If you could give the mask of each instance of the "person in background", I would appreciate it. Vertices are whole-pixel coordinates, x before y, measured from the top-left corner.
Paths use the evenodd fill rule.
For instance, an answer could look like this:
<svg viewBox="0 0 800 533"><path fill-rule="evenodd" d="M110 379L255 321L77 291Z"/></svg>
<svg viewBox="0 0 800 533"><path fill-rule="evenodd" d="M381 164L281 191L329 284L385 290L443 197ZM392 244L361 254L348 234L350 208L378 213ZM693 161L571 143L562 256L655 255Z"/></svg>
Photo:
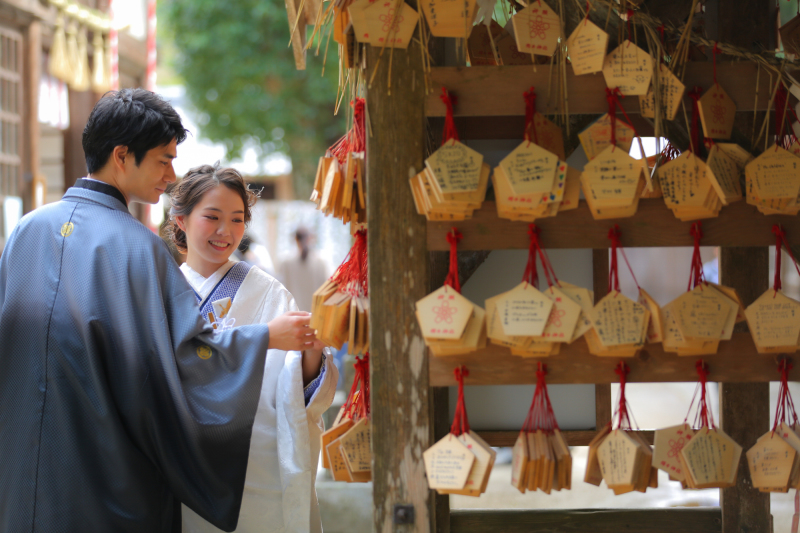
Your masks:
<svg viewBox="0 0 800 533"><path fill-rule="evenodd" d="M339 374L330 357L325 357L315 342L299 351L269 350L252 434L245 486L237 533L321 533L321 523L314 486L316 468L320 451L321 416L332 403ZM186 262L180 267L193 289L203 317L207 317L218 331L253 324L269 324L271 337L278 337L287 325L308 332L309 312L298 312L291 294L274 278L260 269L245 262L230 260L231 252L240 246L256 197L235 169L204 165L190 170L172 192L168 234L177 248L186 254ZM183 532L188 533L210 533L220 531L190 509L183 507Z"/></svg>
<svg viewBox="0 0 800 533"><path fill-rule="evenodd" d="M234 253L232 257L240 261L245 261L252 265L257 267L274 277L276 276L275 268L271 256L267 247L255 241L246 232L239 246Z"/></svg>
<svg viewBox="0 0 800 533"><path fill-rule="evenodd" d="M296 253L282 262L280 268L278 276L286 287L294 296L300 310L311 311L313 293L327 280L330 275L327 265L323 258L319 257L311 247L312 241L312 236L308 229L299 226L295 232L295 238L298 249Z"/></svg>

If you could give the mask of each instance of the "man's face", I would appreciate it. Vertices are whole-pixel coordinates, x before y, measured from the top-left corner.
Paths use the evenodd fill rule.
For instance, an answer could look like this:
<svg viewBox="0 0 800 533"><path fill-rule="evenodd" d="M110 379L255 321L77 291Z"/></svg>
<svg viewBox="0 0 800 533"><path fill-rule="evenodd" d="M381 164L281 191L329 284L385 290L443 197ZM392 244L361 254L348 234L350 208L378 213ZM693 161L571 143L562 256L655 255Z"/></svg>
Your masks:
<svg viewBox="0 0 800 533"><path fill-rule="evenodd" d="M173 168L173 160L176 156L177 141L173 139L170 143L152 149L147 152L140 165L136 166L135 156L129 152L124 159L124 171L118 183L129 202L133 201L151 204L157 203L161 194L165 192L167 185L176 181L176 175Z"/></svg>

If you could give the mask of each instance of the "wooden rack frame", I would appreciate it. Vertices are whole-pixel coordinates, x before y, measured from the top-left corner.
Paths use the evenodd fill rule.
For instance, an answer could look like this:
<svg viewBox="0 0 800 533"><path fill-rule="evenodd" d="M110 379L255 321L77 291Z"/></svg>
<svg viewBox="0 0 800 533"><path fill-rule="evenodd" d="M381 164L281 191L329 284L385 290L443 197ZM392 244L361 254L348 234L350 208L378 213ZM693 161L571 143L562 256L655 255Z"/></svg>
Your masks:
<svg viewBox="0 0 800 533"><path fill-rule="evenodd" d="M457 127L467 123L472 139L518 138L524 122L523 92L531 86L540 87L538 109L553 109L547 97L549 67L439 67L432 69L433 93L425 95L418 40L405 51L395 50L390 73L385 58L367 92L367 112L372 130L367 139L368 248L370 268L373 434L374 530L430 533L553 531L601 532L632 528L646 533L683 531L762 532L770 531L769 496L748 487L745 463L737 486L721 492L721 509L521 511L450 512L448 498L434 495L427 487L421 453L448 431L447 386L453 385L452 367L464 363L471 369L470 384L534 383L536 360L514 357L505 349L492 346L473 354L444 358L429 357L414 315L414 303L432 290L428 253L446 250L444 235L454 224L426 221L416 213L407 180L424 165L426 120L440 121L444 113L437 89L443 84L460 98L455 110ZM617 222L623 231L623 246L692 246L688 224L677 221L661 200L642 200L636 217L621 220L594 221L585 205L542 221L544 248L592 248L596 298L604 297L608 266L608 227ZM720 353L707 358L712 368L711 380L721 381L720 424L740 445L748 449L769 426L769 380L777 380L776 357L757 355L745 325L740 325L731 341L720 343ZM724 207L718 219L704 221L704 245L722 246L720 261L721 282L736 288L747 305L768 288L768 246L772 244L771 225L782 222L794 244L800 244L800 221L795 217L765 217L743 202ZM549 383L595 383L597 428L609 422L612 412L610 388L617 359L591 356L581 339L549 358ZM471 220L456 224L465 236L458 249L485 255L486 250L528 247L527 224L498 219L493 203L487 201ZM737 103L740 119L767 108L769 77L762 73L756 90L756 67L746 63L721 63L717 66L720 83ZM659 345L648 345L637 357L629 359L630 381L696 381L695 358L666 354ZM583 76L580 81L568 76L570 113L598 115L606 112L603 76ZM733 16L720 22L719 37L733 43L771 42L767 26L733 24ZM773 9L758 0L736 0L735 6L725 5L738 15L763 12L764 20L774 20ZM711 85L711 64L688 65L686 85ZM511 445L517 432L482 432L494 445ZM570 445L586 444L595 431L567 431ZM366 63L377 66L381 50L368 49ZM623 107L635 114L637 98L624 98ZM403 518L411 505L415 512L411 525L401 526Z"/></svg>

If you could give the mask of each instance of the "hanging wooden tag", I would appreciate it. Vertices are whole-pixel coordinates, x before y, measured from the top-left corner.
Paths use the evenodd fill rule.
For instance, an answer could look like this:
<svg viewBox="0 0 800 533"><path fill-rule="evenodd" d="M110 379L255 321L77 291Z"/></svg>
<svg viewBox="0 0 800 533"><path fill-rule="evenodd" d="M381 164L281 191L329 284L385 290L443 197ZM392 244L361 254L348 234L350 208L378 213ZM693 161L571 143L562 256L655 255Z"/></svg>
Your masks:
<svg viewBox="0 0 800 533"><path fill-rule="evenodd" d="M800 175L798 171L800 159L779 146L773 146L747 164L745 168L745 173L748 192L747 203L752 204L757 203L750 197L756 197L764 203L770 200L796 200L800 189Z"/></svg>
<svg viewBox="0 0 800 533"><path fill-rule="evenodd" d="M602 343L606 347L631 344L640 346L644 344L644 338L646 334L647 319L649 314L645 307L635 302L618 291L612 291L597 303L592 312L592 320L594 328Z"/></svg>
<svg viewBox="0 0 800 533"><path fill-rule="evenodd" d="M581 311L572 338L569 342L573 342L582 336L593 327L590 317L593 309L593 292L585 288L580 287L561 281L561 291L581 307Z"/></svg>
<svg viewBox="0 0 800 533"><path fill-rule="evenodd" d="M522 493L526 492L527 484L527 472L529 455L528 454L527 439L525 433L521 432L515 442L512 452L512 465L511 470L512 474L511 483L518 490Z"/></svg>
<svg viewBox="0 0 800 533"><path fill-rule="evenodd" d="M622 94L626 96L646 94L652 77L652 59L649 54L628 40L626 40L605 57L603 69L603 75L609 89L619 88Z"/></svg>
<svg viewBox="0 0 800 533"><path fill-rule="evenodd" d="M702 207L712 186L707 176L707 167L705 163L688 150L659 168L659 178L665 203L671 209L690 207Z"/></svg>
<svg viewBox="0 0 800 533"><path fill-rule="evenodd" d="M611 120L608 114L605 114L579 134L579 139L588 159L591 161L611 145ZM628 124L618 118L615 122L615 137L617 142L616 147L626 153L630 151L631 146L634 135L634 130Z"/></svg>
<svg viewBox="0 0 800 533"><path fill-rule="evenodd" d="M553 301L533 286L523 281L512 290L498 296L495 302L505 335L514 336L541 336L544 330L553 307Z"/></svg>
<svg viewBox="0 0 800 533"><path fill-rule="evenodd" d="M627 432L620 430L614 430L605 438L598 448L597 455L601 471L606 484L611 488L627 489L628 487L632 490L639 473L636 462L639 445Z"/></svg>
<svg viewBox="0 0 800 533"><path fill-rule="evenodd" d="M781 423L777 430L780 435L796 452L795 461L792 467L789 484L791 488L798 488L800 485L800 437L792 426L785 423Z"/></svg>
<svg viewBox="0 0 800 533"><path fill-rule="evenodd" d="M639 191L640 180L644 179L643 172L642 160L633 159L629 154L618 147L610 145L599 155L587 163L581 176L582 185L585 197L590 197L595 205L602 207L624 207L629 206L637 200L637 191Z"/></svg>
<svg viewBox="0 0 800 533"><path fill-rule="evenodd" d="M327 445L334 440L339 438L353 426L353 422L351 419L347 418L334 425L334 426L321 434L321 450L323 450L322 457L323 468L331 468L330 463L330 459L326 451Z"/></svg>
<svg viewBox="0 0 800 533"><path fill-rule="evenodd" d="M532 65L533 63L531 54L520 52L515 39L505 28L496 42L499 54L503 65Z"/></svg>
<svg viewBox="0 0 800 533"><path fill-rule="evenodd" d="M347 464L351 473L369 472L371 469L371 427L369 419L363 418L357 422L354 426L341 436L342 447Z"/></svg>
<svg viewBox="0 0 800 533"><path fill-rule="evenodd" d="M670 120L674 120L684 95L685 91L685 86L663 63L659 67L659 79L660 103L664 113L664 117ZM651 85L646 94L639 97L641 116L648 118L655 118L655 98L653 85Z"/></svg>
<svg viewBox="0 0 800 533"><path fill-rule="evenodd" d="M326 446L325 451L329 458L331 473L335 481L342 481L350 483L354 481L352 475L349 470L341 448L341 437L333 440Z"/></svg>
<svg viewBox="0 0 800 533"><path fill-rule="evenodd" d="M721 293L737 304L737 310L735 323L739 323L746 320L745 311L741 298L735 289L714 283L710 282L706 282L707 286L713 287L713 288Z"/></svg>
<svg viewBox="0 0 800 533"><path fill-rule="evenodd" d="M416 308L420 318L420 326L424 337L436 339L460 339L474 310L474 305L451 287L445 285L417 302Z"/></svg>
<svg viewBox="0 0 800 533"><path fill-rule="evenodd" d="M354 30L356 40L361 43L367 43L376 47L384 47L407 48L410 43L412 35L419 19L419 14L405 2L401 3L399 12L395 13L396 2L389 0L384 1L366 0L356 0L347 8Z"/></svg>
<svg viewBox="0 0 800 533"><path fill-rule="evenodd" d="M503 32L503 27L494 20L491 20L489 27L485 24L479 24L475 25L467 41L467 46L468 58L471 66L494 66L498 65L496 58L500 58L497 49L497 44L500 37ZM493 49L493 41L494 43L494 52Z"/></svg>
<svg viewBox="0 0 800 533"><path fill-rule="evenodd" d="M548 151L554 154L562 161L566 159L562 129L540 112L536 112L533 118L532 125L529 126L526 132L530 139L536 144Z"/></svg>
<svg viewBox="0 0 800 533"><path fill-rule="evenodd" d="M742 448L720 429L711 429L704 427L696 431L692 439L681 450L680 455L686 467L687 475L692 478L693 484L696 488L722 488L734 485L739 464Z"/></svg>
<svg viewBox="0 0 800 533"><path fill-rule="evenodd" d="M455 341L450 340L438 342L431 340L426 340L426 344L430 348L432 353L437 356L449 356L467 353L486 346L486 327L485 318L486 312L478 306L474 306L474 312L467 325L462 338Z"/></svg>
<svg viewBox="0 0 800 533"><path fill-rule="evenodd" d="M575 75L584 75L602 71L609 37L607 33L586 18L580 22L567 40L570 61Z"/></svg>
<svg viewBox="0 0 800 533"><path fill-rule="evenodd" d="M755 445L746 452L747 461L750 472L753 487L770 492L788 492L790 475L796 458L796 452L792 446L782 438L778 432L769 431L757 440Z"/></svg>
<svg viewBox="0 0 800 533"><path fill-rule="evenodd" d="M663 332L663 326L661 320L661 314L660 307L656 301L643 289L639 288L639 294L638 303L646 308L650 313L650 319L647 332L647 343L657 343L662 342L664 333Z"/></svg>
<svg viewBox="0 0 800 533"><path fill-rule="evenodd" d="M426 160L426 165L436 179L431 185L436 188L443 194L475 191L479 189L483 160L483 156L479 153L458 141L452 140L444 144Z"/></svg>
<svg viewBox="0 0 800 533"><path fill-rule="evenodd" d="M543 339L551 342L568 343L572 340L581 311L581 306L575 302L560 288L553 286L544 291L544 294L553 301L553 306L544 329L542 336Z"/></svg>
<svg viewBox="0 0 800 533"><path fill-rule="evenodd" d="M572 468L572 459L570 449L568 444L562 433L556 428L549 437L556 458L557 464L558 486L556 490L564 489L571 490Z"/></svg>
<svg viewBox="0 0 800 533"><path fill-rule="evenodd" d="M746 308L745 314L750 331L757 349L761 353L775 353L774 350L790 353L797 351L798 339L800 335L800 303L788 297L780 291L769 289L754 302Z"/></svg>
<svg viewBox="0 0 800 533"><path fill-rule="evenodd" d="M728 155L717 145L713 145L709 153L707 160L707 166L710 171L707 175L711 183L724 205L741 200L743 197L739 178L742 172L736 161Z"/></svg>
<svg viewBox="0 0 800 533"><path fill-rule="evenodd" d="M511 18L518 50L530 54L550 56L555 52L561 33L561 21L557 13L548 5L540 0L535 0Z"/></svg>
<svg viewBox="0 0 800 533"><path fill-rule="evenodd" d="M474 454L475 458L467 479L463 489L458 490L450 489L440 489L439 494L457 494L477 497L484 491L490 475L495 460L496 454L490 447L484 447L482 443L477 439L475 433L469 432L458 436L459 441L463 444Z"/></svg>
<svg viewBox="0 0 800 533"><path fill-rule="evenodd" d="M431 489L460 490L464 488L473 464L476 459L474 454L453 434L448 434L423 453L423 457L428 484Z"/></svg>
<svg viewBox="0 0 800 533"><path fill-rule="evenodd" d="M695 341L707 341L719 339L723 335L725 326L729 321L729 317L735 318L736 304L715 290L701 284L690 291L684 293L674 300L672 307L677 324L684 338Z"/></svg>
<svg viewBox="0 0 800 533"><path fill-rule="evenodd" d="M599 462L597 455L597 449L603 441L609 434L611 430L610 425L606 425L600 430L590 442L588 447L587 462L585 473L584 482L597 486L601 484L603 477Z"/></svg>
<svg viewBox="0 0 800 533"><path fill-rule="evenodd" d="M687 424L682 424L676 426L660 429L655 431L654 442L654 448L652 462L652 466L665 471L674 479L680 481L684 481L685 475L679 456L681 450L692 438L696 432Z"/></svg>
<svg viewBox="0 0 800 533"><path fill-rule="evenodd" d="M716 139L730 139L736 112L736 106L733 101L717 82L698 100L698 108L705 137Z"/></svg>
<svg viewBox="0 0 800 533"><path fill-rule="evenodd" d="M718 149L723 152L735 161L739 169L740 173L744 171L745 166L752 160L754 159L753 155L737 144L733 143L715 143Z"/></svg>
<svg viewBox="0 0 800 533"><path fill-rule="evenodd" d="M564 197L567 172L568 167L565 161L559 161L556 170L555 176L551 190L543 195L542 203L550 204L550 208L548 210L548 215L553 216L557 214L559 206Z"/></svg>
<svg viewBox="0 0 800 533"><path fill-rule="evenodd" d="M509 336L504 333L503 323L503 319L496 303L502 294L486 300L486 310L487 336L493 343L511 348L525 348L528 344L530 338L522 336Z"/></svg>
<svg viewBox="0 0 800 533"><path fill-rule="evenodd" d="M566 178L565 181L563 198L558 208L558 212L575 209L579 206L579 204L581 189L580 179L581 171L573 167L567 166Z"/></svg>
<svg viewBox="0 0 800 533"><path fill-rule="evenodd" d="M556 155L529 141L524 141L499 163L503 170L515 195L542 194L551 192L559 161Z"/></svg>
<svg viewBox="0 0 800 533"><path fill-rule="evenodd" d="M434 37L468 38L472 30L476 7L476 0L465 0L457 2L450 0L423 0L421 7L431 32Z"/></svg>

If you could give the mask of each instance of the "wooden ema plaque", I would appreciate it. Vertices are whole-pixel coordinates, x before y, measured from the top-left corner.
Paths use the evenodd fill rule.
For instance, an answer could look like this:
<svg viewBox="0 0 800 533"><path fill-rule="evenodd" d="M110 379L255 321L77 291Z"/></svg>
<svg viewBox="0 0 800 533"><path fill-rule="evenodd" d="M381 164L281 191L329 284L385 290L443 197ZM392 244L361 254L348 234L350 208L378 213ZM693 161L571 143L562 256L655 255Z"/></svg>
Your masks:
<svg viewBox="0 0 800 533"><path fill-rule="evenodd" d="M769 431L757 440L755 445L747 451L746 455L752 483L754 487L764 492L788 492L791 473L797 454L794 448L785 440L781 437L780 432Z"/></svg>
<svg viewBox="0 0 800 533"><path fill-rule="evenodd" d="M635 490L641 478L643 470L646 471L648 483L649 481L650 460L644 463L643 459L642 444L633 436L625 431L613 429L598 447L597 456L603 478L608 486L617 494L628 492Z"/></svg>
<svg viewBox="0 0 800 533"><path fill-rule="evenodd" d="M529 338L522 336L507 336L504 332L502 316L495 302L503 295L499 295L486 300L486 311L487 337L495 344L511 348L525 348L529 343Z"/></svg>
<svg viewBox="0 0 800 533"><path fill-rule="evenodd" d="M790 476L789 487L797 489L800 485L800 437L794 427L785 423L781 423L777 429L778 434L795 450L796 454L795 459Z"/></svg>
<svg viewBox="0 0 800 533"><path fill-rule="evenodd" d="M483 156L479 153L460 142L453 139L447 142L434 152L425 162L427 167L436 179L430 185L444 195L455 193L473 192L479 189L483 160Z"/></svg>
<svg viewBox="0 0 800 533"><path fill-rule="evenodd" d="M496 457L496 452L474 432L470 431L457 437L457 439L469 449L475 456L475 460L471 468L463 489L458 490L452 489L438 489L439 494L456 494L476 497L485 492Z"/></svg>
<svg viewBox="0 0 800 533"><path fill-rule="evenodd" d="M572 341L579 317L582 311L580 305L574 301L560 288L554 286L549 288L543 293L553 301L553 306L549 316L542 335L542 339L549 342L568 343Z"/></svg>
<svg viewBox="0 0 800 533"><path fill-rule="evenodd" d="M564 282L560 280L560 288L562 292L580 306L581 309L572 338L569 342L573 342L582 336L593 327L591 319L594 298L593 291Z"/></svg>
<svg viewBox="0 0 800 533"><path fill-rule="evenodd" d="M674 120L684 95L685 91L685 86L663 63L659 67L659 74L658 87L660 94L660 103L662 110L663 116L669 120ZM643 117L654 119L656 115L654 86L655 80L645 95L639 96L640 112Z"/></svg>
<svg viewBox="0 0 800 533"><path fill-rule="evenodd" d="M655 431L654 440L654 446L652 462L652 466L668 473L672 479L683 482L686 476L679 456L682 449L692 438L696 432L687 424L679 425L657 430Z"/></svg>
<svg viewBox="0 0 800 533"><path fill-rule="evenodd" d="M646 308L650 314L650 319L647 330L646 343L659 343L663 341L664 334L661 316L661 310L658 304L645 290L640 288L639 293L638 303Z"/></svg>
<svg viewBox="0 0 800 533"><path fill-rule="evenodd" d="M649 317L649 313L646 308L617 291L610 291L593 309L592 314L593 330L597 335L603 346L607 348L631 345L639 348L644 345Z"/></svg>
<svg viewBox="0 0 800 533"><path fill-rule="evenodd" d="M541 147L557 156L559 160L563 161L566 159L563 135L561 128L541 113L535 112L532 123L525 132L532 141Z"/></svg>
<svg viewBox="0 0 800 533"><path fill-rule="evenodd" d="M665 352L674 352L681 356L693 356L713 354L717 352L719 340L706 342L700 341L694 342L684 338L675 318L675 312L671 303L662 307L662 322L664 325L664 337L662 342Z"/></svg>
<svg viewBox="0 0 800 533"><path fill-rule="evenodd" d="M676 322L684 338L691 341L708 342L706 341L720 340L724 335L730 339L735 321L737 304L711 287L707 287L701 284L689 291L682 294L672 302L671 306L674 313Z"/></svg>
<svg viewBox="0 0 800 533"><path fill-rule="evenodd" d="M498 52L503 65L533 65L532 56L531 54L519 51L515 38L508 31L504 29L497 41Z"/></svg>
<svg viewBox="0 0 800 533"><path fill-rule="evenodd" d="M740 167L735 160L731 157L716 144L711 147L706 163L709 170L707 174L712 186L724 205L741 200L743 197L739 178L743 173L743 167Z"/></svg>
<svg viewBox="0 0 800 533"><path fill-rule="evenodd" d="M473 191L442 194L438 187L432 185L436 180L428 167L410 179L409 183L417 212L425 216L429 220L440 220L457 221L471 218L475 210L480 208L486 194L491 170L488 164L483 163L477 189Z"/></svg>
<svg viewBox="0 0 800 533"><path fill-rule="evenodd" d="M610 116L606 113L579 134L579 139L588 159L591 161L611 145L611 121ZM615 127L616 147L626 153L629 153L634 136L634 130L628 124L621 120L617 119Z"/></svg>
<svg viewBox="0 0 800 533"><path fill-rule="evenodd" d="M454 435L451 432L423 453L423 457L429 488L439 490L462 490L465 486L476 457L473 452Z"/></svg>
<svg viewBox="0 0 800 533"><path fill-rule="evenodd" d="M556 169L552 187L550 191L542 194L534 193L519 195L515 195L501 166L497 167L494 172L492 178L499 218L532 222L536 219L555 216L558 212L577 208L579 201L580 189L579 172L560 161Z"/></svg>
<svg viewBox="0 0 800 533"><path fill-rule="evenodd" d="M354 0L347 10L354 29L355 39L361 43L366 43L376 47L390 47L406 49L409 45L415 28L419 19L418 13L404 2L399 3L392 0Z"/></svg>
<svg viewBox="0 0 800 533"><path fill-rule="evenodd" d="M610 144L602 153L587 163L581 176L581 181L584 197L594 205L600 208L628 207L637 202L640 192L640 181L645 179L644 175L646 164L643 160L637 160L633 158L625 151Z"/></svg>
<svg viewBox="0 0 800 533"><path fill-rule="evenodd" d="M467 41L467 47L468 59L471 66L498 66L497 60L500 56L497 47L500 37L503 32L503 27L499 25L496 21L492 19L489 26L485 24L477 24L473 29Z"/></svg>
<svg viewBox="0 0 800 533"><path fill-rule="evenodd" d="M692 488L726 488L735 484L742 448L720 429L711 429L704 427L696 431L694 437L685 444L679 454L687 474L686 479L688 485Z"/></svg>
<svg viewBox="0 0 800 533"><path fill-rule="evenodd" d="M552 189L557 167L559 166L559 160L556 155L529 141L524 141L501 161L500 165L510 185L514 195L549 194Z"/></svg>
<svg viewBox="0 0 800 533"><path fill-rule="evenodd" d="M511 19L518 50L525 53L547 56L552 56L555 51L562 32L561 21L557 13L548 5L540 0L535 0L522 10L515 14Z"/></svg>
<svg viewBox="0 0 800 533"><path fill-rule="evenodd" d="M351 428L340 437L342 450L348 468L351 474L369 472L371 472L371 427L369 419L364 418L360 420Z"/></svg>
<svg viewBox="0 0 800 533"><path fill-rule="evenodd" d="M691 152L687 151L673 160L660 167L658 171L658 177L665 203L680 220L688 221L718 216L722 203L709 178L710 171L705 163Z"/></svg>
<svg viewBox="0 0 800 533"><path fill-rule="evenodd" d="M646 95L652 77L652 59L650 55L627 39L606 57L602 71L606 84L609 89L619 88L623 96Z"/></svg>
<svg viewBox="0 0 800 533"><path fill-rule="evenodd" d="M456 340L461 338L468 323L473 314L475 306L468 300L451 287L445 285L417 302L416 307L423 336L426 338L437 339Z"/></svg>
<svg viewBox="0 0 800 533"><path fill-rule="evenodd" d="M486 314L485 310L478 306L473 306L473 314L469 321L461 338L457 341L438 341L426 339L426 344L434 356L446 356L457 355L471 352L486 346L487 339L487 335L485 318Z"/></svg>
<svg viewBox="0 0 800 533"><path fill-rule="evenodd" d="M736 112L736 105L719 84L714 84L698 101L698 108L705 137L715 139L730 139Z"/></svg>
<svg viewBox="0 0 800 533"><path fill-rule="evenodd" d="M734 143L715 143L715 146L721 151L733 159L739 169L739 173L743 173L747 164L754 159L754 156L738 145Z"/></svg>
<svg viewBox="0 0 800 533"><path fill-rule="evenodd" d="M569 56L573 71L576 76L595 73L602 71L609 37L607 33L586 18L578 24L567 40Z"/></svg>
<svg viewBox="0 0 800 533"><path fill-rule="evenodd" d="M498 296L495 301L495 305L502 324L503 333L508 336L542 336L554 304L553 300L530 284L522 282L513 289Z"/></svg>
<svg viewBox="0 0 800 533"><path fill-rule="evenodd" d="M476 0L422 0L421 7L431 32L434 37L468 38L472 30L477 4Z"/></svg>
<svg viewBox="0 0 800 533"><path fill-rule="evenodd" d="M511 484L522 493L526 492L527 484L527 473L529 457L526 433L520 432L512 451L512 475Z"/></svg>
<svg viewBox="0 0 800 533"><path fill-rule="evenodd" d="M798 169L799 158L779 146L773 145L758 157L749 162L745 168L745 173L747 192L747 204L756 205L764 214L776 214L780 213L797 214L797 198L800 191L800 173Z"/></svg>
<svg viewBox="0 0 800 533"><path fill-rule="evenodd" d="M587 464L585 471L584 482L597 486L601 484L603 480L603 476L597 453L599 447L611 431L610 424L603 427L590 442L588 447Z"/></svg>
<svg viewBox="0 0 800 533"><path fill-rule="evenodd" d="M745 310L745 314L749 328L758 352L763 354L780 353L792 353L797 351L800 334L800 303L786 296L780 291L769 289Z"/></svg>

